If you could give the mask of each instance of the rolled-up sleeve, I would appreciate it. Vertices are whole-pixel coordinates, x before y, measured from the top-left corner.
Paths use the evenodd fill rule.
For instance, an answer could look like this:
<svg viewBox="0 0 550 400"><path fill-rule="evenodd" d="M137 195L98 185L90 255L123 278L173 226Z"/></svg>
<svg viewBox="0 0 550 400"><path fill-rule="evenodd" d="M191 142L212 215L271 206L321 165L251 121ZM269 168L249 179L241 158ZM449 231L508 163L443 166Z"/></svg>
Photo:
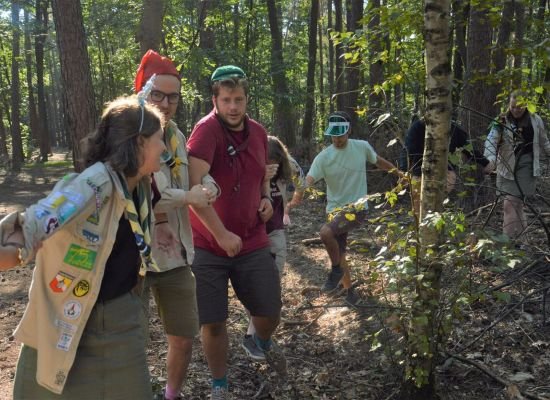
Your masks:
<svg viewBox="0 0 550 400"><path fill-rule="evenodd" d="M501 133L499 129L495 126L493 126L490 131L485 141L484 150L484 156L487 160L495 162L497 157L497 148Z"/></svg>

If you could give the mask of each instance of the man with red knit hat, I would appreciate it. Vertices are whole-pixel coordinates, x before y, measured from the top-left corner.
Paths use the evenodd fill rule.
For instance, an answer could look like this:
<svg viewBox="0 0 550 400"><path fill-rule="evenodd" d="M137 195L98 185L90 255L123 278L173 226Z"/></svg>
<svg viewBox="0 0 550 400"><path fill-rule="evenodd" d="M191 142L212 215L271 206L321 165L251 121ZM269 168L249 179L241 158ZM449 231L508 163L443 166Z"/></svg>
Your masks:
<svg viewBox="0 0 550 400"><path fill-rule="evenodd" d="M181 399L180 390L185 379L191 358L193 338L198 334L199 327L196 295L195 278L190 268L194 255L191 228L189 220L188 206L199 208L209 206L215 199L217 188L207 177L204 184L198 184L189 189L188 161L186 149L186 139L172 119L175 115L180 97L180 88L181 84L179 74L171 60L158 54L150 49L143 57L135 78L135 91L139 92L149 79L154 76L152 89L147 100L151 104L156 105L165 116L167 122L164 129L167 152L163 156L164 163L160 171L154 174L154 180L162 198L154 208L156 219L153 246L153 256L162 272L147 271L142 297L147 311L149 302L149 291L153 292L161 319L167 336L168 347L167 360L167 383L163 393L157 395L157 399Z"/></svg>

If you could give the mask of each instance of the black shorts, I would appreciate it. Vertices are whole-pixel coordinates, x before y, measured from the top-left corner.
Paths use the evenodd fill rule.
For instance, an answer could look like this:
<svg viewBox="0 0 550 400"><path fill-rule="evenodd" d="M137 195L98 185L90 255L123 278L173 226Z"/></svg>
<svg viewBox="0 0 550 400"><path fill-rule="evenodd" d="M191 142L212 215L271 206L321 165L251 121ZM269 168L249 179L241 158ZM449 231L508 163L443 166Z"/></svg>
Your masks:
<svg viewBox="0 0 550 400"><path fill-rule="evenodd" d="M232 258L216 256L208 251L199 248L195 248L195 256L192 269L196 279L197 286L196 290L200 324L216 323L225 321L228 316L228 285L229 279L237 296L242 303L250 312L252 316L269 317L278 317L282 306L280 280L277 267L268 247L240 256Z"/></svg>

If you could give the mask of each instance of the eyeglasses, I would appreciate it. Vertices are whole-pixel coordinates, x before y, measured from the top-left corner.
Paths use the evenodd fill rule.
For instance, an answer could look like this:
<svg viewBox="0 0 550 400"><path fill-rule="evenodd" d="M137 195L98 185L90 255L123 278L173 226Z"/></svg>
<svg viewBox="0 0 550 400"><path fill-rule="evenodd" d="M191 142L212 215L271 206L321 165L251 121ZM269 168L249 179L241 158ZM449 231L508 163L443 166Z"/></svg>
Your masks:
<svg viewBox="0 0 550 400"><path fill-rule="evenodd" d="M168 104L176 104L179 102L180 94L178 93L170 93L168 94L161 91L156 90L152 90L150 93L150 97L152 101L160 103L161 102L165 99L165 96L168 100Z"/></svg>

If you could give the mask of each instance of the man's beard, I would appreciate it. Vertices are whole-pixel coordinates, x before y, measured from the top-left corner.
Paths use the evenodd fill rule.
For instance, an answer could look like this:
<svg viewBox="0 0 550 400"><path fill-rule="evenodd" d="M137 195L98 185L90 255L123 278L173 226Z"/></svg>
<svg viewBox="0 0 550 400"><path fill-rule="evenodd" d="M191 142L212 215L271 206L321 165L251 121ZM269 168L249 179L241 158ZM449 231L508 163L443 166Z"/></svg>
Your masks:
<svg viewBox="0 0 550 400"><path fill-rule="evenodd" d="M237 130L241 127L244 122L245 117L243 115L241 118L238 122L234 124L229 122L227 119L220 114L218 112L218 115L224 123L226 127L232 130Z"/></svg>

